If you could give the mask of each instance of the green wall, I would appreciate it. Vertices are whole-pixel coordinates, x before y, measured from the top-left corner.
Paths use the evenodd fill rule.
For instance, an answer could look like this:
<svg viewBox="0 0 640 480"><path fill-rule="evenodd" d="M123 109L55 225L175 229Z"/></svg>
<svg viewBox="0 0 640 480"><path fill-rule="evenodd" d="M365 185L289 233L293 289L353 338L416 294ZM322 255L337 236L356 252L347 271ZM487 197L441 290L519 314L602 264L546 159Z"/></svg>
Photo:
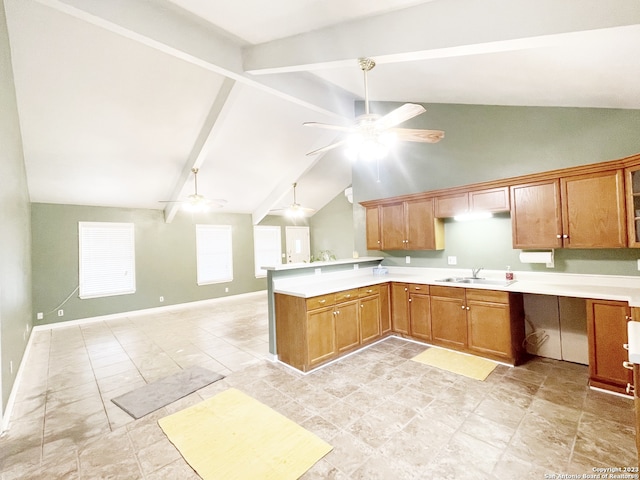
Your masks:
<svg viewBox="0 0 640 480"><path fill-rule="evenodd" d="M31 323L31 279L30 246L31 245L29 196L22 150L21 135L16 102L10 51L3 0L0 0L0 143L0 233L0 373L1 382L0 411L3 414L26 346Z"/></svg>
<svg viewBox="0 0 640 480"><path fill-rule="evenodd" d="M355 163L353 169L355 246L361 252L366 251L364 210L357 202L505 178L538 172L622 158L640 152L640 110L528 107L511 107L433 104L425 105L427 112L405 123L403 127L445 130L445 138L437 144L399 143L393 155L379 163L379 174L376 164ZM578 273L638 275L636 259L640 257L640 251L632 249L577 250L559 249L555 252L555 269L547 269L545 265L521 264L518 258L520 251L511 248L511 219L506 213L489 220L460 223L448 219L445 223L445 250L434 252L384 252L386 265L406 265L404 256L411 255L411 266L434 267L447 267L447 256L457 256L458 264L454 268L470 268L477 265L490 269L503 269L509 264L513 270ZM394 103L377 103L372 106L372 112L384 113L398 106Z"/></svg>
<svg viewBox="0 0 640 480"><path fill-rule="evenodd" d="M36 320L37 325L189 302L267 289L266 279L255 279L253 256L253 227L250 215L217 213L195 214L179 213L171 223L165 223L162 210L129 209L45 204L32 204L33 313L45 313L44 320ZM136 294L81 300L75 292L63 306L58 307L78 286L78 221L119 222L130 222L135 224L136 254ZM196 285L195 224L232 225L234 277L232 282L201 286ZM57 308L64 309L64 317L57 317ZM159 302L160 296L164 296L164 303Z"/></svg>
<svg viewBox="0 0 640 480"><path fill-rule="evenodd" d="M324 250L329 250L338 258L351 258L354 250L354 228L352 204L347 199L345 195L341 192L324 207L313 215L310 219L310 227L311 249L312 253L317 253Z"/></svg>

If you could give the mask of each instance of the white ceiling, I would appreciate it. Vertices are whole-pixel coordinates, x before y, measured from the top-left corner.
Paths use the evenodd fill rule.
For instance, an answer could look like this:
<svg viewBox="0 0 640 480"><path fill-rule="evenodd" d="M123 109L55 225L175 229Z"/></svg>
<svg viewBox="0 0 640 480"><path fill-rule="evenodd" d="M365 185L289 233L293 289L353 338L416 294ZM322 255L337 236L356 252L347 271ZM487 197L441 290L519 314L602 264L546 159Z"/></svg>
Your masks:
<svg viewBox="0 0 640 480"><path fill-rule="evenodd" d="M298 181L298 202L319 209L351 183L351 166L337 152L310 158L305 153L334 141L334 132L302 127L303 121L343 122L353 118L354 101L363 98L362 75L355 58L370 55L378 64L368 77L371 100L404 102L585 107L640 109L640 2L629 0L483 0L384 0L305 0L235 0L4 0L31 201L36 202L142 208L164 208L158 201L183 198L193 190L192 166L200 167L199 194L228 200L225 211L251 214L257 222L270 210L292 202L291 183ZM176 213L172 203L164 210L168 221Z"/></svg>

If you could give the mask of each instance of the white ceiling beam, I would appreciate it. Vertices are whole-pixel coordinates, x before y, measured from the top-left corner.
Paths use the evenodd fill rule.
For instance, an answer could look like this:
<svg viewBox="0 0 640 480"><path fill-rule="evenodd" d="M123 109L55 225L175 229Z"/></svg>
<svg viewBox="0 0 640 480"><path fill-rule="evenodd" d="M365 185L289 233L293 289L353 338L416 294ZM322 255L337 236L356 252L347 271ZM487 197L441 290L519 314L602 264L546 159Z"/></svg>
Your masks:
<svg viewBox="0 0 640 480"><path fill-rule="evenodd" d="M360 57L374 57L378 63L395 62L503 51L556 44L561 39L584 32L640 24L640 2L628 0L523 0L449 0L430 2L389 13L352 21L318 30L254 46L244 47L244 70L254 74L268 74L354 66L353 59Z"/></svg>
<svg viewBox="0 0 640 480"><path fill-rule="evenodd" d="M318 80L291 75L283 82L253 76L244 72L242 64L242 46L227 36L186 14L180 15L176 8L163 7L161 1L103 0L35 0L44 5L112 32L229 78L262 90L334 118L343 118L343 104L353 105L353 96L342 90L334 89L331 96L317 94L325 90L329 87Z"/></svg>
<svg viewBox="0 0 640 480"><path fill-rule="evenodd" d="M180 208L180 204L174 202L187 196L191 185L190 178L194 168L200 168L210 150L210 146L213 140L215 127L228 101L236 81L226 77L215 99L187 160L170 199L174 203L168 203L164 210L165 223L171 223Z"/></svg>

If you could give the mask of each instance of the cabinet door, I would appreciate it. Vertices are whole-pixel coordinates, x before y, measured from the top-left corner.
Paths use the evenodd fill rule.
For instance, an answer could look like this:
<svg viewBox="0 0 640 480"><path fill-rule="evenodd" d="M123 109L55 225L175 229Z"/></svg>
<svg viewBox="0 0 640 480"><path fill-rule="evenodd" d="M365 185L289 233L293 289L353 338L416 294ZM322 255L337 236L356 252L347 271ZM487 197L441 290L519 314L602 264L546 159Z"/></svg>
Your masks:
<svg viewBox="0 0 640 480"><path fill-rule="evenodd" d="M587 326L589 345L589 365L591 382L602 382L606 384L619 387L617 391L623 392L627 383L631 381L631 371L624 368L622 362L628 360L628 352L621 346L627 342L627 324L629 312L629 308L626 302L595 300L587 300Z"/></svg>
<svg viewBox="0 0 640 480"><path fill-rule="evenodd" d="M491 356L496 356L511 359L513 358L511 336L509 306L504 304L485 302L467 299L468 348L472 351Z"/></svg>
<svg viewBox="0 0 640 480"><path fill-rule="evenodd" d="M368 250L381 250L380 225L380 216L379 207L366 207L366 242Z"/></svg>
<svg viewBox="0 0 640 480"><path fill-rule="evenodd" d="M573 248L619 248L626 247L627 238L624 193L624 178L622 170L605 172L561 178L562 211L564 247Z"/></svg>
<svg viewBox="0 0 640 480"><path fill-rule="evenodd" d="M410 330L411 336L423 340L430 341L432 337L431 334L431 317L430 296L422 294L410 293L409 298L409 302Z"/></svg>
<svg viewBox="0 0 640 480"><path fill-rule="evenodd" d="M433 199L428 199L424 200L406 202L405 205L407 236L406 249L413 250L432 250L442 248L439 244L437 237L436 225L434 216Z"/></svg>
<svg viewBox="0 0 640 480"><path fill-rule="evenodd" d="M359 345L360 341L358 310L358 300L337 304L334 311L335 319L335 327L336 349L338 353L348 350Z"/></svg>
<svg viewBox="0 0 640 480"><path fill-rule="evenodd" d="M409 323L408 300L408 287L406 284L396 283L392 283L391 288L391 305L392 331L403 334L409 334Z"/></svg>
<svg viewBox="0 0 640 480"><path fill-rule="evenodd" d="M562 244L562 225L559 181L553 180L512 186L511 189L512 244L514 248L560 248Z"/></svg>
<svg viewBox="0 0 640 480"><path fill-rule="evenodd" d="M432 339L434 343L458 349L467 347L467 314L463 298L442 297L431 295L431 302ZM464 290L461 295L464 297Z"/></svg>
<svg viewBox="0 0 640 480"><path fill-rule="evenodd" d="M457 194L441 196L435 198L435 218L450 218L458 214L468 212L469 208L469 194L466 192Z"/></svg>
<svg viewBox="0 0 640 480"><path fill-rule="evenodd" d="M405 243L406 237L404 215L404 203L396 203L398 204L384 205L380 207L380 225L381 245L383 250L401 250L405 248Z"/></svg>
<svg viewBox="0 0 640 480"><path fill-rule="evenodd" d="M640 166L625 169L626 206L627 216L628 246L631 248L640 248Z"/></svg>
<svg viewBox="0 0 640 480"><path fill-rule="evenodd" d="M360 299L360 340L363 344L379 337L380 335L380 302L379 295L376 295Z"/></svg>
<svg viewBox="0 0 640 480"><path fill-rule="evenodd" d="M508 187L500 187L498 188L488 189L469 192L469 202L471 211L482 211L501 212L510 210L510 206L509 191Z"/></svg>
<svg viewBox="0 0 640 480"><path fill-rule="evenodd" d="M307 315L307 364L311 367L333 357L336 351L335 338L335 316L333 307L328 307L309 312Z"/></svg>
<svg viewBox="0 0 640 480"><path fill-rule="evenodd" d="M389 284L384 284L379 286L380 308L380 322L381 334L387 333L391 331L391 306L389 290Z"/></svg>

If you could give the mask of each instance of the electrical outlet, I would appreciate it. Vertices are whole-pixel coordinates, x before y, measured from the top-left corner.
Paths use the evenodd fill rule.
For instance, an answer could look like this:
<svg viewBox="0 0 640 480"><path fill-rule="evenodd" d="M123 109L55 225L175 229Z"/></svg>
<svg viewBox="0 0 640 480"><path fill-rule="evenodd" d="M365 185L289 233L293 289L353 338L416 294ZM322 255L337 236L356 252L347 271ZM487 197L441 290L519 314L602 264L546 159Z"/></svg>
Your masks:
<svg viewBox="0 0 640 480"><path fill-rule="evenodd" d="M448 265L457 265L457 257L455 256L448 256L447 259Z"/></svg>
<svg viewBox="0 0 640 480"><path fill-rule="evenodd" d="M229 292L229 288L227 287L225 287L225 293L228 293Z"/></svg>
<svg viewBox="0 0 640 480"><path fill-rule="evenodd" d="M410 256L406 256L405 258L405 262L406 264L410 264L411 263L411 259Z"/></svg>
<svg viewBox="0 0 640 480"><path fill-rule="evenodd" d="M321 273L321 268L316 268L314 269L315 275L320 275Z"/></svg>
<svg viewBox="0 0 640 480"><path fill-rule="evenodd" d="M164 302L164 296L160 296L159 299L160 302Z"/></svg>
<svg viewBox="0 0 640 480"><path fill-rule="evenodd" d="M43 314L42 312L38 312L37 315L37 320L42 320L43 318Z"/></svg>
<svg viewBox="0 0 640 480"><path fill-rule="evenodd" d="M353 267L354 270L358 270L359 269L359 265L358 264L354 264Z"/></svg>
<svg viewBox="0 0 640 480"><path fill-rule="evenodd" d="M64 315L64 311L63 309L59 309L57 312L58 317L62 317Z"/></svg>

